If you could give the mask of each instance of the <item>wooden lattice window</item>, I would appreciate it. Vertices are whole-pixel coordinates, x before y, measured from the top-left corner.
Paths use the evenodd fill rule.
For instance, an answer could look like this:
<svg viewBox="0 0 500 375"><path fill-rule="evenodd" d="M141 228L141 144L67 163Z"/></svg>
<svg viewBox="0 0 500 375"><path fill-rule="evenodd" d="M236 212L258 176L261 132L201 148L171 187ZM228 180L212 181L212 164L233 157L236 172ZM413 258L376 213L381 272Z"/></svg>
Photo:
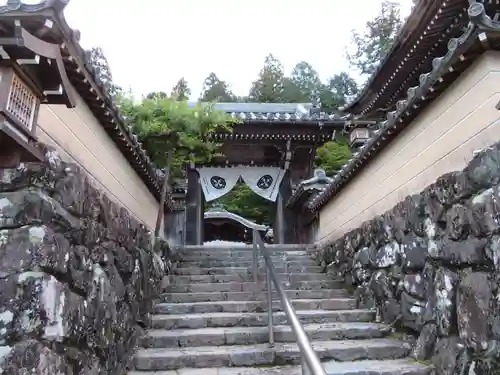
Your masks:
<svg viewBox="0 0 500 375"><path fill-rule="evenodd" d="M33 128L38 102L38 98L28 86L15 74L13 74L8 98L7 102L6 109L19 123L27 128L31 132Z"/></svg>

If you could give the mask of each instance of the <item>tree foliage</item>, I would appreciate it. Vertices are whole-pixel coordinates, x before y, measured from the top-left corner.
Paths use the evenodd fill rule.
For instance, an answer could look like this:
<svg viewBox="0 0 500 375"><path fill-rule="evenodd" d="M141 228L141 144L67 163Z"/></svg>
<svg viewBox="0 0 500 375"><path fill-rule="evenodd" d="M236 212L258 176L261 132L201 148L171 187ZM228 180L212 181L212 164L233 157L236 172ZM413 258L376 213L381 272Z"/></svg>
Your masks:
<svg viewBox="0 0 500 375"><path fill-rule="evenodd" d="M174 86L171 93L171 97L174 98L179 101L183 101L188 100L191 94L191 91L187 82L183 76Z"/></svg>
<svg viewBox="0 0 500 375"><path fill-rule="evenodd" d="M344 105L358 94L359 89L356 81L345 72L341 72L328 79L327 83L322 86L319 96L322 107L326 112L334 112L338 110L338 108Z"/></svg>
<svg viewBox="0 0 500 375"><path fill-rule="evenodd" d="M355 31L351 32L354 45L352 52L347 52L347 57L351 65L359 70L363 74L370 75L374 73L384 58L390 50L402 26L402 21L400 15L400 4L394 1L384 0L381 4L379 14L373 19L367 22L365 29L362 33Z"/></svg>
<svg viewBox="0 0 500 375"><path fill-rule="evenodd" d="M235 213L257 223L265 225L271 225L273 216L273 203L263 198L256 194L244 183L239 183L226 195L220 198L217 202L221 204L227 211Z"/></svg>
<svg viewBox="0 0 500 375"><path fill-rule="evenodd" d="M204 82L202 91L200 99L203 102L232 102L236 101L236 97L231 91L228 84L224 81L220 80L218 76L212 71L207 77Z"/></svg>
<svg viewBox="0 0 500 375"><path fill-rule="evenodd" d="M184 175L185 166L190 162L205 163L210 161L221 145L215 142L210 141L210 134L219 131L230 131L234 120L224 113L213 109L211 105L203 105L189 106L186 101L178 101L176 97L170 97L162 98L158 96L151 98L145 98L139 103L135 103L130 96L120 96L119 101L120 109L127 118L140 138L157 167L162 168L166 166L166 152L169 148L164 138L153 137L170 132L174 132L179 136L173 152L171 175L174 179Z"/></svg>
<svg viewBox="0 0 500 375"><path fill-rule="evenodd" d="M151 93L147 94L146 98L151 100L156 99L164 99L168 97L168 94L162 91L155 91L153 92L149 92Z"/></svg>
<svg viewBox="0 0 500 375"><path fill-rule="evenodd" d="M114 98L122 89L114 83L113 78L112 72L107 59L103 51L100 47L93 47L90 51L90 64L94 70L97 74L99 79L104 85L108 93Z"/></svg>
<svg viewBox="0 0 500 375"><path fill-rule="evenodd" d="M265 62L263 67L259 73L257 80L253 82L249 92L248 98L250 102L270 103L283 101L283 92L285 84L285 75L283 66L280 61L270 54L265 58Z"/></svg>
<svg viewBox="0 0 500 375"><path fill-rule="evenodd" d="M317 100L322 89L322 83L318 73L307 61L300 61L293 69L288 79L286 79L283 96L284 102L309 103Z"/></svg>
<svg viewBox="0 0 500 375"><path fill-rule="evenodd" d="M347 140L340 138L335 141L327 142L316 150L315 163L315 167L324 169L327 176L331 176L335 175L337 171L341 169L341 168L351 156L351 152L348 145Z"/></svg>

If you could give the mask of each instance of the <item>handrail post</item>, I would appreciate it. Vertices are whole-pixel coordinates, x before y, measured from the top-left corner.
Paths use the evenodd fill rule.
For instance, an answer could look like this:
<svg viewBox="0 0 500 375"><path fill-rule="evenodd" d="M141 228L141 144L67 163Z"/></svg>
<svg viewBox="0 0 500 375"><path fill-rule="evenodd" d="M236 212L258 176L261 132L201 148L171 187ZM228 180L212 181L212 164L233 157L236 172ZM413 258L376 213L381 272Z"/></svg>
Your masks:
<svg viewBox="0 0 500 375"><path fill-rule="evenodd" d="M258 282L258 255L257 251L258 251L257 237L258 233L256 229L253 229L253 234L252 232L253 240L253 278L254 282Z"/></svg>
<svg viewBox="0 0 500 375"><path fill-rule="evenodd" d="M301 374L304 375L311 375L311 372L309 367L307 363L307 362L301 352Z"/></svg>
<svg viewBox="0 0 500 375"><path fill-rule="evenodd" d="M269 341L269 346L272 347L274 346L274 336L273 309L272 286L272 282L270 272L266 266L266 273L267 295L268 315L268 319Z"/></svg>

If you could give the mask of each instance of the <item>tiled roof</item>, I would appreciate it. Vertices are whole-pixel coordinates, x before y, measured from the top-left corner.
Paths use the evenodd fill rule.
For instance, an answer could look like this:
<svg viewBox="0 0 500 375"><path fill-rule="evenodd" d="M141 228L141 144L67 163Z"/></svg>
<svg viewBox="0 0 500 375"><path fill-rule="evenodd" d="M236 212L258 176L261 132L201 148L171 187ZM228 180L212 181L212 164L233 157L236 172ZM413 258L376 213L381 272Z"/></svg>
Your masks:
<svg viewBox="0 0 500 375"><path fill-rule="evenodd" d="M247 122L309 122L313 123L335 121L342 121L345 119L341 115L329 113L321 112L319 108L310 103L214 103L213 108L226 113L233 117L241 120ZM197 103L190 103L191 106Z"/></svg>
<svg viewBox="0 0 500 375"><path fill-rule="evenodd" d="M314 172L314 176L306 180L301 181L297 186L294 191L292 195L287 202L286 206L290 208L294 208L297 206L302 206L316 196L326 189L327 185L333 182L333 179L327 176L326 175L324 169L316 169Z"/></svg>
<svg viewBox="0 0 500 375"><path fill-rule="evenodd" d="M498 40L493 40L500 34L500 23L487 14L497 14L500 10L500 2L484 4L478 1L470 0L471 4L468 9L468 14L470 21L460 37L450 39L447 44L447 52L439 57L434 57L432 61L432 67L430 71L420 75L418 85L409 88L404 96L397 101L396 109L388 113L385 121L381 122L373 137L364 144L343 167L341 171L334 177L334 181L321 193L309 202L309 208L314 212L318 211L346 186L350 180L356 176L370 160L406 127L411 124L414 118L457 79L459 72L463 71L469 67L479 55L487 49L481 40L487 40L491 36L490 48L499 49Z"/></svg>
<svg viewBox="0 0 500 375"><path fill-rule="evenodd" d="M417 0L411 12L391 49L378 68L369 79L364 88L356 98L344 108L345 111L360 116L371 115L378 111L382 112L392 110L395 103L408 88L417 84L419 75L424 72L429 70L433 57L446 53L446 41L461 34L464 26L468 24L467 10L470 0Z"/></svg>

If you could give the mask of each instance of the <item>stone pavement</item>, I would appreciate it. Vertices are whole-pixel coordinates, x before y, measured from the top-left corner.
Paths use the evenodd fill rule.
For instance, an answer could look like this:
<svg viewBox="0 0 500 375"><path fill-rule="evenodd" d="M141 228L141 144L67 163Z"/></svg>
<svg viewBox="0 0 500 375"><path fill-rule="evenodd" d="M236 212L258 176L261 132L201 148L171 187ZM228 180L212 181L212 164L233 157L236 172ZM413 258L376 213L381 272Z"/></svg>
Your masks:
<svg viewBox="0 0 500 375"><path fill-rule="evenodd" d="M266 289L263 260L259 267L260 282L252 282L252 253L250 248L218 248L188 247L180 251L182 261L172 277L167 291L156 304L150 327L134 360L136 370L129 375L261 375L265 374L288 375L300 374L300 355L292 332L277 300L273 302L275 345L271 348L268 344ZM426 367L407 358L411 344L392 338L390 327L374 322L373 311L356 308L356 302L342 286L342 282L326 275L307 252L296 248L270 248L275 267L302 324L329 375L422 375L430 373Z"/></svg>

